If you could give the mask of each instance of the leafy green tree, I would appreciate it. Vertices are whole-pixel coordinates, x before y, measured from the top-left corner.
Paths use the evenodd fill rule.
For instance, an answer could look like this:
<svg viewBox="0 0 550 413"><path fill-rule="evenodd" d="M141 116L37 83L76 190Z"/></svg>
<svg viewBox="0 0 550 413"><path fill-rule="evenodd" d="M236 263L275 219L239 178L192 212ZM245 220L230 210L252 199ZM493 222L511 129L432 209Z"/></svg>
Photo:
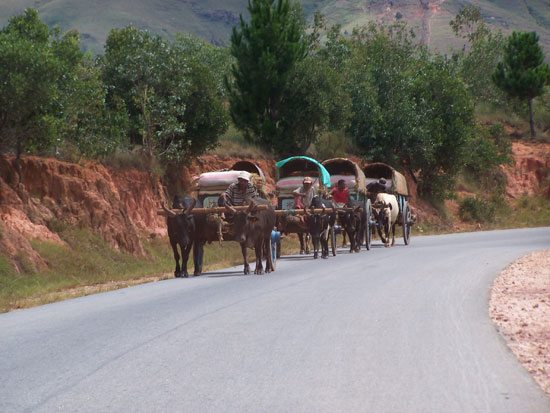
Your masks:
<svg viewBox="0 0 550 413"><path fill-rule="evenodd" d="M100 68L88 57L84 57L75 68L72 76L67 77L61 96L62 111L61 116L62 121L58 129L58 135L62 140L74 144L82 155L90 157L98 157L106 155L125 145L128 126L128 118L123 101L115 102L110 109L105 103L107 89L102 81Z"/></svg>
<svg viewBox="0 0 550 413"><path fill-rule="evenodd" d="M214 80L207 67L183 53L179 48L148 32L131 27L115 29L110 32L106 43L105 54L102 60L104 81L108 88L107 98L110 105L122 100L128 110L131 143L142 145L148 158L159 157L167 160L184 161L202 153L216 144L218 135L222 133L228 125Z"/></svg>
<svg viewBox="0 0 550 413"><path fill-rule="evenodd" d="M489 103L500 106L504 104L504 96L501 90L497 88L490 78L498 62L502 57L504 50L504 37L500 31L492 32L483 20L480 9L472 5L466 5L449 24L456 36L464 39L467 43L461 51L455 52L453 57L459 60L460 74L476 103Z"/></svg>
<svg viewBox="0 0 550 413"><path fill-rule="evenodd" d="M83 155L96 156L114 150L120 143L124 134L124 117L107 110L105 103L105 90L97 69L89 56L85 56L80 49L79 33L73 30L61 35L59 29L50 29L40 20L36 10L28 9L23 14L13 17L8 24L0 33L0 77L6 81L0 83L0 143L4 150L15 151L17 166L22 153L34 151L44 151L55 145L57 153L66 147L65 142L73 142Z"/></svg>
<svg viewBox="0 0 550 413"><path fill-rule="evenodd" d="M457 66L452 62L432 54L417 43L404 25L381 27L373 24L356 31L352 37L350 66L346 69L350 74L348 87L352 101L352 118L349 131L364 154L370 159L386 162L400 169L406 168L413 178L417 177L420 192L435 198L442 198L448 195L454 184L456 176L467 159L467 148L472 136L473 120L473 106L470 96L457 75Z"/></svg>
<svg viewBox="0 0 550 413"><path fill-rule="evenodd" d="M224 99L227 95L227 91L224 79L231 74L231 67L233 60L228 47L221 47L215 46L195 36L188 34L177 34L174 45L178 52L184 54L186 60L191 60L196 63L200 64L206 68L215 83L217 93Z"/></svg>
<svg viewBox="0 0 550 413"><path fill-rule="evenodd" d="M538 42L538 35L534 32L514 32L507 39L503 61L498 64L493 75L493 79L496 85L511 97L515 97L528 102L530 118L530 129L531 137L535 137L535 130L533 110L533 99L538 96L543 94L545 85L550 79L550 68L544 61L544 54Z"/></svg>
<svg viewBox="0 0 550 413"><path fill-rule="evenodd" d="M456 177L461 171L469 155L470 143L473 137L475 123L473 102L463 83L456 77L456 68L442 58L436 56L429 61L423 63L415 79L412 94L416 109L420 114L418 127L422 132L422 136L416 136L414 141L409 140L408 146L412 148L411 158L406 161L414 170L419 171L419 189L421 193L429 194L436 197L449 197L453 189Z"/></svg>
<svg viewBox="0 0 550 413"><path fill-rule="evenodd" d="M55 134L55 104L59 95L58 80L62 73L62 66L53 49L50 30L39 18L36 10L28 9L23 14L11 18L8 24L0 33L0 94L0 145L4 150L16 152L16 163L22 154L33 149L45 149L54 144Z"/></svg>
<svg viewBox="0 0 550 413"><path fill-rule="evenodd" d="M284 91L285 103L281 108L281 129L286 132L279 137L277 147L279 153L286 154L305 153L308 148L319 139L320 134L326 131L335 131L346 127L350 119L351 101L349 95L345 92L341 75L319 56L309 56L297 65Z"/></svg>
<svg viewBox="0 0 550 413"><path fill-rule="evenodd" d="M290 121L285 124L283 117L284 106L288 104L285 94L291 78L296 75L295 70L297 65L305 59L307 52L307 38L305 32L305 25L301 11L297 4L292 4L287 0L249 0L248 9L250 16L250 23L245 22L241 15L240 24L233 29L231 40L231 53L236 60L232 68L232 79L227 81L227 87L229 91L230 113L235 125L243 131L247 139L269 149L281 152L288 150L287 141L279 146L279 140L284 138Z"/></svg>

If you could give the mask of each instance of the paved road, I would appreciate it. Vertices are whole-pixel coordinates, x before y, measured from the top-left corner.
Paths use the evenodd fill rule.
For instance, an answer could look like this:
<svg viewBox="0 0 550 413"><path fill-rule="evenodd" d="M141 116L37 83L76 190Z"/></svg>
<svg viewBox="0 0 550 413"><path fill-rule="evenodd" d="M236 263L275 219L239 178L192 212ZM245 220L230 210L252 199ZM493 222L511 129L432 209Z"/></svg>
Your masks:
<svg viewBox="0 0 550 413"><path fill-rule="evenodd" d="M411 246L379 247L353 255L343 253L326 261L300 257L283 258L276 273L268 276L244 276L235 268L192 279L174 279L0 315L0 411L135 412L169 411L188 412L423 412L501 412L521 413L550 412L550 401L511 354L492 323L487 310L490 285L495 275L511 261L530 251L550 247L550 228L412 238Z"/></svg>

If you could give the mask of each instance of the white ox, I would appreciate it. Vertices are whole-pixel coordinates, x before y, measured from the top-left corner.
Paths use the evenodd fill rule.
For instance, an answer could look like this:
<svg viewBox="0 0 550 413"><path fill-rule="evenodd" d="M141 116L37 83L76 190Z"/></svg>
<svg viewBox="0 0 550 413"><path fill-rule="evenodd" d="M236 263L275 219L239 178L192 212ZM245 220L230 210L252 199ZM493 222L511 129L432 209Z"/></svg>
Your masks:
<svg viewBox="0 0 550 413"><path fill-rule="evenodd" d="M390 232L391 229L392 239L391 246L395 245L395 228L399 213L399 208L396 196L391 194L383 193L378 193L373 205L378 225L379 231L383 231L385 236L385 246L388 247L390 246L389 240Z"/></svg>

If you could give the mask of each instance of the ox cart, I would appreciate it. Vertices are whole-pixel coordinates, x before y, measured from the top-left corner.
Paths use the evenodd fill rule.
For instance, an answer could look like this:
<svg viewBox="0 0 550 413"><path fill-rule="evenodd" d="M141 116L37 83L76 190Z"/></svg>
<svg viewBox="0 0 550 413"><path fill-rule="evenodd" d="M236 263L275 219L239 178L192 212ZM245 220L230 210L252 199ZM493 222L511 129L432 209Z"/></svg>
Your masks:
<svg viewBox="0 0 550 413"><path fill-rule="evenodd" d="M198 201L200 207L210 208L218 206L218 198L232 183L237 182L237 177L243 171L250 173L251 181L256 188L260 197L266 199L267 197L265 186L266 181L264 173L260 167L254 163L249 161L237 161L231 168L212 172L206 172L201 174L195 182L194 195Z"/></svg>
<svg viewBox="0 0 550 413"><path fill-rule="evenodd" d="M297 209L295 203L295 199L293 191L302 186L304 178L308 177L313 180L313 186L318 194L324 195L331 186L330 174L322 164L315 159L305 156L293 156L277 162L276 191L278 195L277 212L277 228L283 233L295 233L299 235L301 252L309 253L309 235L308 230L303 220L298 217L304 212ZM331 226L328 233L328 238L330 241L332 253L335 257L337 253L335 232L333 227Z"/></svg>
<svg viewBox="0 0 550 413"><path fill-rule="evenodd" d="M390 166L383 163L372 163L364 166L363 171L366 178L367 195L371 203L369 210L369 221L365 233L366 238L365 243L370 245L373 230L377 230L380 237L385 244L386 240L381 229L375 218L371 206L378 192L384 192L395 195L399 209L397 220L397 225L402 226L402 232L405 245L409 245L410 241L411 228L413 224L412 212L409 203L410 194L405 176L400 173ZM376 188L381 177L385 180L385 188L374 190L370 188Z"/></svg>
<svg viewBox="0 0 550 413"><path fill-rule="evenodd" d="M358 164L351 160L346 158L333 158L323 161L322 163L329 173L332 187L336 186L339 181L343 180L349 190L349 194L350 204L359 205L362 207L360 235L358 236L359 243L358 247L364 243L367 236L367 230L366 226L372 210L371 205L371 200L367 197L366 180L365 174ZM370 249L370 242L365 244L367 249ZM335 232L338 233L341 228L336 228Z"/></svg>

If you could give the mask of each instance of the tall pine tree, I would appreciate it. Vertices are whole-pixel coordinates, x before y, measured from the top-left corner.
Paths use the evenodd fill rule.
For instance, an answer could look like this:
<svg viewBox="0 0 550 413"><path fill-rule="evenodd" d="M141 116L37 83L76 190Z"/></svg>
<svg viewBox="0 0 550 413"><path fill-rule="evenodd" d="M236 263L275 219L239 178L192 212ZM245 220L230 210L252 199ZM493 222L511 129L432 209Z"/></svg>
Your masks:
<svg viewBox="0 0 550 413"><path fill-rule="evenodd" d="M230 110L231 116L236 126L243 131L248 140L268 149L281 152L280 139L284 139L284 133L281 121L285 93L285 89L296 65L306 57L307 45L303 16L298 4L290 4L289 0L249 0L248 7L250 22L245 22L241 15L240 24L233 29L231 40L231 52L237 61L232 68L233 81L225 80L229 92Z"/></svg>
<svg viewBox="0 0 550 413"><path fill-rule="evenodd" d="M544 54L538 42L538 35L534 32L513 32L506 43L503 62L499 63L493 75L493 80L497 86L510 96L528 101L530 116L530 127L531 137L535 137L535 132L532 100L543 93L545 84L550 80L550 70L548 65L544 61Z"/></svg>

